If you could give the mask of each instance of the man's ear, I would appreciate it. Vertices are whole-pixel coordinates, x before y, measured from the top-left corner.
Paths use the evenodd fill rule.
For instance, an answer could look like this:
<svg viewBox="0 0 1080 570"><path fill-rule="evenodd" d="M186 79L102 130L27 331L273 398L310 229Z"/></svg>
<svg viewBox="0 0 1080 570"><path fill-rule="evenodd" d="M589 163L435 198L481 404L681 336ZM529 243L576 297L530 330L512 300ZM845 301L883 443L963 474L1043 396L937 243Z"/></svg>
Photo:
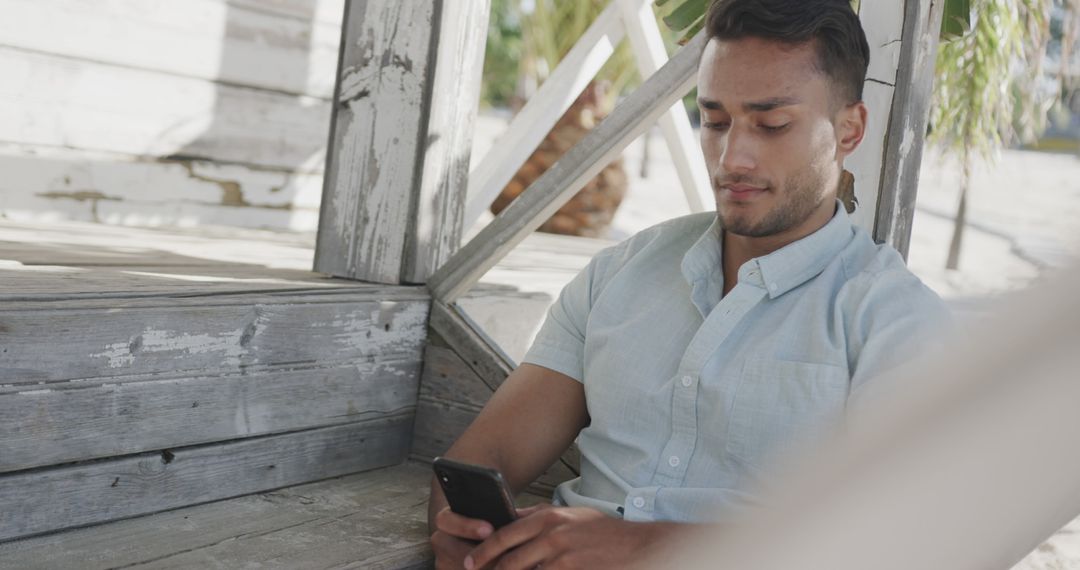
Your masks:
<svg viewBox="0 0 1080 570"><path fill-rule="evenodd" d="M846 106L839 110L836 119L837 150L838 158L843 158L853 153L864 138L867 125L868 112L864 103L860 101Z"/></svg>

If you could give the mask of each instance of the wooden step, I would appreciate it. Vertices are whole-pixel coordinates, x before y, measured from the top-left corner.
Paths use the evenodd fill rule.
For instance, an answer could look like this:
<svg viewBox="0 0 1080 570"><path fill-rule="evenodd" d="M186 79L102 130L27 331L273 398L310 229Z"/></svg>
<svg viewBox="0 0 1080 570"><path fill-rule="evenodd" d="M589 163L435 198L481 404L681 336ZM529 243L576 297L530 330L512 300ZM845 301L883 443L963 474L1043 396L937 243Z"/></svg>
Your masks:
<svg viewBox="0 0 1080 570"><path fill-rule="evenodd" d="M379 569L425 568L430 562L426 516L426 506L431 467L417 463L408 463L359 474L89 527L0 544L0 567L27 570L64 568L95 569L130 568L141 569L192 568L288 568L311 570L334 568Z"/></svg>

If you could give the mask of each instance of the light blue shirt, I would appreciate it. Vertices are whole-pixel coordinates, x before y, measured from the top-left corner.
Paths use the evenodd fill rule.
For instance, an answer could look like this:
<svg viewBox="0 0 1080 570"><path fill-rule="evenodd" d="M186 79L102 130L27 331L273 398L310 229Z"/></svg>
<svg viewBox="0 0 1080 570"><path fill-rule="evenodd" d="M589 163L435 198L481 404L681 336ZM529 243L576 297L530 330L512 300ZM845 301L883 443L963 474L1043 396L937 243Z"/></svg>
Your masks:
<svg viewBox="0 0 1080 570"><path fill-rule="evenodd" d="M777 452L808 442L841 422L846 408L875 376L911 357L925 339L950 325L946 305L907 269L901 257L892 247L875 244L866 231L853 225L841 206L830 222L813 234L740 266L737 285L723 297L722 233L714 212L690 215L655 226L599 253L561 292L524 361L563 373L583 383L591 422L580 434L581 476L557 487L555 503L591 507L628 520L718 521L733 517L755 499L753 489Z"/></svg>

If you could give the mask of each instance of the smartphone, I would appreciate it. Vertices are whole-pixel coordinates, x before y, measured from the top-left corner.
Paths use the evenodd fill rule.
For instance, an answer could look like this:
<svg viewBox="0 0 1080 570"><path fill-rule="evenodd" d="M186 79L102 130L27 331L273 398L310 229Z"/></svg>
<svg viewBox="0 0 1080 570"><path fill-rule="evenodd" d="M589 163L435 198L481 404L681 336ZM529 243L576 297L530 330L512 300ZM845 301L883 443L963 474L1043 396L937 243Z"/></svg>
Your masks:
<svg viewBox="0 0 1080 570"><path fill-rule="evenodd" d="M452 511L466 517L484 520L490 523L497 529L512 522L517 518L511 494L500 472L492 468L464 463L439 457L433 461L433 467L436 477Z"/></svg>

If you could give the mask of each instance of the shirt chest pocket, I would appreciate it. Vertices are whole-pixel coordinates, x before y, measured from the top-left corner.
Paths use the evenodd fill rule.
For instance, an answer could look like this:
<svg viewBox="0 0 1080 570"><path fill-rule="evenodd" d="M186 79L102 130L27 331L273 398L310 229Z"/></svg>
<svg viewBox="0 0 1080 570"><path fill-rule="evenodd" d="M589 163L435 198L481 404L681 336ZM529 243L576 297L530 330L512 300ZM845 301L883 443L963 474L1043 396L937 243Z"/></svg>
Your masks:
<svg viewBox="0 0 1080 570"><path fill-rule="evenodd" d="M849 376L846 368L832 365L777 360L756 355L746 361L739 386L735 394L728 425L726 450L735 461L756 471L774 454L815 440L842 419L849 388Z"/></svg>

